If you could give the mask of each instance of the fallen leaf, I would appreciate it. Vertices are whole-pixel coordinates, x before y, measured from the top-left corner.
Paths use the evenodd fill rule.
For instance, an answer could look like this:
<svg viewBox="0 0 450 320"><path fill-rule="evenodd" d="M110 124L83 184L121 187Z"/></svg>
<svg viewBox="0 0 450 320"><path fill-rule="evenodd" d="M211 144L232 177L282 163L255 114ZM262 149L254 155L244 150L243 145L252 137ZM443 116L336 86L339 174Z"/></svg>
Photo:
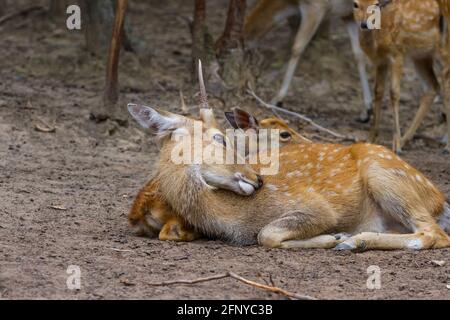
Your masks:
<svg viewBox="0 0 450 320"><path fill-rule="evenodd" d="M440 266L440 267L444 266L446 262L442 260L433 260L430 262L436 266Z"/></svg>
<svg viewBox="0 0 450 320"><path fill-rule="evenodd" d="M53 205L48 207L56 210L65 211L68 209L66 207L62 206L56 206L58 205L54 206Z"/></svg>
<svg viewBox="0 0 450 320"><path fill-rule="evenodd" d="M52 133L56 131L55 127L51 127L43 126L39 124L35 124L35 130L41 132L48 133Z"/></svg>

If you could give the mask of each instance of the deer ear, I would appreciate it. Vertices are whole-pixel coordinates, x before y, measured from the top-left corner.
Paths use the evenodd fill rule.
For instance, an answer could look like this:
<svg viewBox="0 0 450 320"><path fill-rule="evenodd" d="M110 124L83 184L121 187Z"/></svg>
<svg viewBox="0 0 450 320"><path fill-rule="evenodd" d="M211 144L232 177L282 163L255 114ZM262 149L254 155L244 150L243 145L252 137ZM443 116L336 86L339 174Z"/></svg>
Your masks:
<svg viewBox="0 0 450 320"><path fill-rule="evenodd" d="M234 108L233 111L234 121L237 127L237 128L241 129L245 131L246 130L253 129L257 131L259 129L259 125L257 119L253 116L243 110L238 108Z"/></svg>
<svg viewBox="0 0 450 320"><path fill-rule="evenodd" d="M151 133L161 136L166 134L178 128L183 125L182 117L166 112L158 111L152 108L146 106L134 104L128 104L128 109L130 113L137 122L144 128L149 129Z"/></svg>
<svg viewBox="0 0 450 320"><path fill-rule="evenodd" d="M235 129L239 129L239 128L235 120L234 113L235 112L224 112L225 117L231 126Z"/></svg>

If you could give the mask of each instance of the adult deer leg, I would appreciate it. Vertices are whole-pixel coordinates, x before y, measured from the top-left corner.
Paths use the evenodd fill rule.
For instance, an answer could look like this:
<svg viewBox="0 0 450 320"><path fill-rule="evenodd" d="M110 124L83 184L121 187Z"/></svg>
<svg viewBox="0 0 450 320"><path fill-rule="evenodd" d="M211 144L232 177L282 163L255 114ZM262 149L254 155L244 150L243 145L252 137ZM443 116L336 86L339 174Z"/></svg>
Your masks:
<svg viewBox="0 0 450 320"><path fill-rule="evenodd" d="M365 55L360 46L359 40L358 27L356 23L352 20L347 22L347 31L349 35L352 47L352 50L356 60L360 79L363 91L364 105L362 113L360 114L359 121L365 123L369 121L371 116L372 110L372 95L367 75Z"/></svg>
<svg viewBox="0 0 450 320"><path fill-rule="evenodd" d="M402 138L401 143L402 146L414 137L414 135L422 122L435 98L437 95L439 88L439 84L433 69L433 57L427 57L420 59L415 59L414 62L416 70L424 83L425 91L421 99L419 108L411 125L405 134Z"/></svg>
<svg viewBox="0 0 450 320"><path fill-rule="evenodd" d="M311 194L308 198L303 199L304 207L300 210L286 213L278 219L265 226L258 234L258 242L263 246L275 248L330 248L334 247L339 243L345 240L346 236L338 235L335 236L324 234L336 227L337 221L336 214L323 197L318 194Z"/></svg>
<svg viewBox="0 0 450 320"><path fill-rule="evenodd" d="M394 123L394 127L393 142L392 147L393 151L400 155L401 151L401 130L399 113L399 109L401 86L401 82L403 67L403 57L397 56L391 66L391 77L390 102L392 107Z"/></svg>
<svg viewBox="0 0 450 320"><path fill-rule="evenodd" d="M282 85L276 97L271 102L275 104L281 102L286 96L299 61L300 57L311 40L316 33L319 26L323 20L327 10L327 6L312 2L308 3L302 2L300 8L302 19L300 26L294 41L292 52L283 81Z"/></svg>
<svg viewBox="0 0 450 320"><path fill-rule="evenodd" d="M386 64L380 64L376 69L374 95L374 107L373 105L374 113L374 117L371 129L370 136L369 140L372 142L376 142L379 132L379 128L381 120L381 109L383 101L385 88L386 79L388 67Z"/></svg>

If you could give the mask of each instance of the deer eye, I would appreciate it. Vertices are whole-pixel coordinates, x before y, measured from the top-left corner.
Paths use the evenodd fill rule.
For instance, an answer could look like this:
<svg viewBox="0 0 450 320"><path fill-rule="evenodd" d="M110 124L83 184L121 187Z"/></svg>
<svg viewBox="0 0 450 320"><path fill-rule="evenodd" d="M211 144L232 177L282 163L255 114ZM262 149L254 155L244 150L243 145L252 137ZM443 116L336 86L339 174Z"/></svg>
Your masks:
<svg viewBox="0 0 450 320"><path fill-rule="evenodd" d="M227 146L227 144L224 136L220 134L217 134L213 136L214 141L215 141L221 144L225 147Z"/></svg>
<svg viewBox="0 0 450 320"><path fill-rule="evenodd" d="M284 131L280 133L280 136L282 140L286 140L291 138L291 134L289 132L285 131Z"/></svg>
<svg viewBox="0 0 450 320"><path fill-rule="evenodd" d="M356 10L357 9L359 8L359 4L356 2L354 2L353 6Z"/></svg>

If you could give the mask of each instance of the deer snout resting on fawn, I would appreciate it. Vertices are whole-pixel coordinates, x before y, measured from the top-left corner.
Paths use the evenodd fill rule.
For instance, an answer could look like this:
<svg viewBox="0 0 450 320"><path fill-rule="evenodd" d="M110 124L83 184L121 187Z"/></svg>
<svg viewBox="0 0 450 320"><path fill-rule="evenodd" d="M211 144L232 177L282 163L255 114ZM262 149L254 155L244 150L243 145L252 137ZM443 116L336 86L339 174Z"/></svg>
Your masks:
<svg viewBox="0 0 450 320"><path fill-rule="evenodd" d="M390 102L394 118L393 150L399 153L406 142L412 139L439 91L439 83L433 68L433 62L438 52L440 45L440 31L439 27L440 13L437 0L395 0L389 1L367 0L354 0L354 15L356 23L361 26L360 35L360 45L373 63L375 67L374 108L374 121L372 126L370 138L373 143L378 136L381 114L381 109L387 75L390 70ZM406 58L410 58L414 62L415 69L423 84L424 92L420 101L419 108L411 125L403 137L401 134L399 108L403 64ZM381 9L381 28L371 30L368 26L368 17L374 13L373 8Z"/></svg>
<svg viewBox="0 0 450 320"><path fill-rule="evenodd" d="M200 233L198 232L176 213L164 199L159 190L159 181L153 177L140 191L136 197L128 217L131 226L136 230L138 234L153 237L158 236L160 240L183 241L192 241L200 237ZM292 143L311 143L308 139L289 127L282 120L275 118L269 118L265 119L260 122L255 118L246 112L237 108L230 112L226 112L227 119L235 129L247 130L252 129L257 131L260 129L266 129L270 130L275 129L279 130L280 140L281 145Z"/></svg>

